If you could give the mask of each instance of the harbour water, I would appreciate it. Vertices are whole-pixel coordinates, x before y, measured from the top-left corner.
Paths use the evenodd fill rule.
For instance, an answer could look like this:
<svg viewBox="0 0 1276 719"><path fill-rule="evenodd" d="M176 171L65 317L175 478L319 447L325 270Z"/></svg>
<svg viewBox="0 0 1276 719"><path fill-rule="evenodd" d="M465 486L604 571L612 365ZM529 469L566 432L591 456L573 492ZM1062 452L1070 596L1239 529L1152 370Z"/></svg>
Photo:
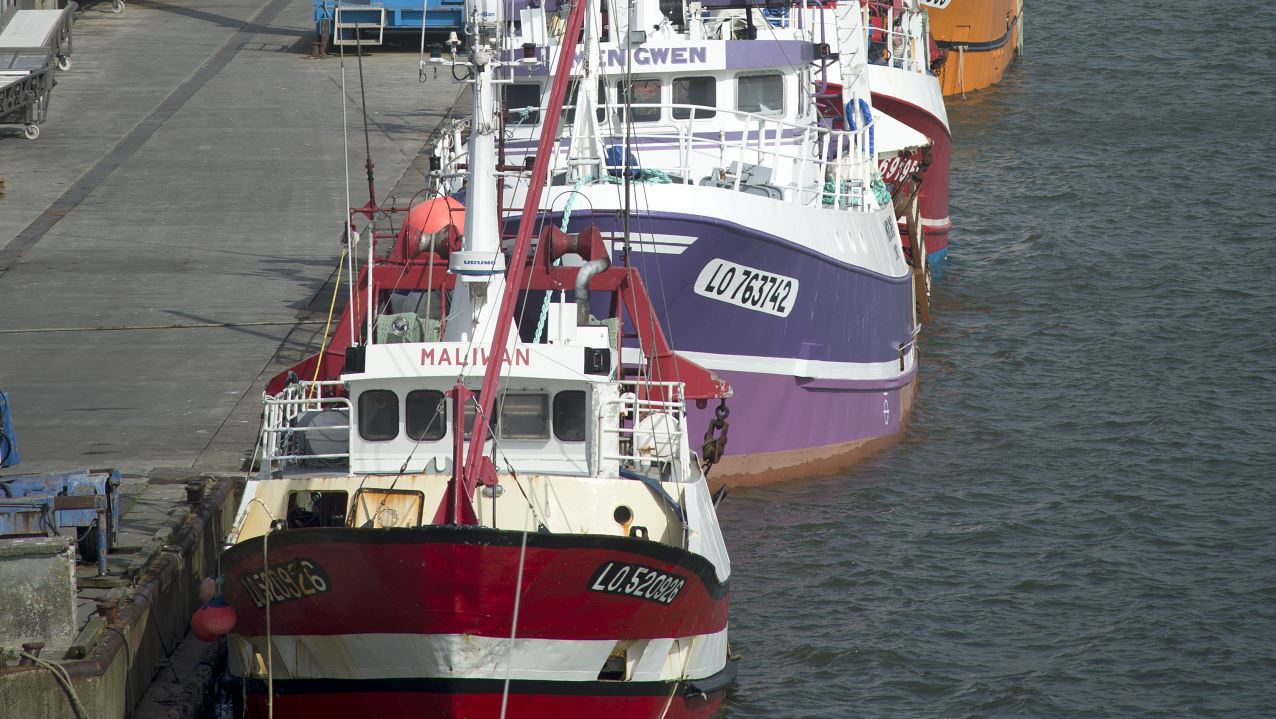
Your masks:
<svg viewBox="0 0 1276 719"><path fill-rule="evenodd" d="M1129 3L1027 3L1027 51L998 87L949 104L954 133L952 265L936 296L936 322L925 330L921 392L905 442L849 474L730 494L720 510L734 561L732 645L744 658L728 717L1260 717L1276 715L1276 421L1276 262L1271 239L1276 213L1270 121L1275 114L1271 5L1230 2L1165 4L1143 0Z"/></svg>

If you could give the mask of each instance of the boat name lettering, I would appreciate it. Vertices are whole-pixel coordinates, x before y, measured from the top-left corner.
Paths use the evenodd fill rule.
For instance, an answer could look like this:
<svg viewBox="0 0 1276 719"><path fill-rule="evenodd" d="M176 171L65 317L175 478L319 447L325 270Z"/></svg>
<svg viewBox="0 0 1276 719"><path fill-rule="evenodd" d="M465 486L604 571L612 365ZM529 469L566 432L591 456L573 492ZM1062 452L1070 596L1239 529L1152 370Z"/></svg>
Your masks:
<svg viewBox="0 0 1276 719"><path fill-rule="evenodd" d="M294 559L241 577L241 581L257 608L264 608L268 594L271 603L275 604L308 597L328 592L331 588L332 582L321 566L311 560L305 559Z"/></svg>
<svg viewBox="0 0 1276 719"><path fill-rule="evenodd" d="M420 364L424 366L436 366L487 365L489 357L488 349L479 347L469 348L457 347L453 348L422 348ZM503 362L508 365L520 365L525 366L530 364L530 349L517 349L512 353L508 350L504 351Z"/></svg>
<svg viewBox="0 0 1276 719"><path fill-rule="evenodd" d="M781 317L788 317L795 303L799 287L797 279L741 265L720 259L713 259L704 267L695 281L694 290L697 294L748 309Z"/></svg>
<svg viewBox="0 0 1276 719"><path fill-rule="evenodd" d="M705 45L686 45L673 47L638 47L633 49L628 59L624 48L606 48L599 51L598 58L602 67L606 69L618 69L627 67L630 58L633 65L642 67L693 66L709 68L722 67L724 63L721 50ZM547 63L550 55L546 48L540 48L538 52L541 62ZM573 71L579 71L582 63L582 54L576 54L573 63Z"/></svg>
<svg viewBox="0 0 1276 719"><path fill-rule="evenodd" d="M645 66L706 64L708 60L708 48L703 46L693 46L689 47L639 47L632 51L633 65ZM607 67L615 68L624 67L626 63L625 53L624 49L609 49L605 51Z"/></svg>
<svg viewBox="0 0 1276 719"><path fill-rule="evenodd" d="M668 605L674 601L686 583L686 578L657 569L637 564L615 562L607 562L596 570L590 580L589 590L631 597Z"/></svg>

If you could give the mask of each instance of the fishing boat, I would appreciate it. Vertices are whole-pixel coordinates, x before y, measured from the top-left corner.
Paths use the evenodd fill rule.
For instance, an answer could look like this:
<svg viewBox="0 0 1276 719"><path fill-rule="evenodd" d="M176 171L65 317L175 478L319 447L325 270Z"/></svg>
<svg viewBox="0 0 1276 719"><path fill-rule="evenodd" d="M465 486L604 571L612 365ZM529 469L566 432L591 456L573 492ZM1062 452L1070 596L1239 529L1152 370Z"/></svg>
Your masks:
<svg viewBox="0 0 1276 719"><path fill-rule="evenodd" d="M717 710L735 671L727 640L730 566L703 467L688 435L687 402L721 402L732 393L728 383L670 348L638 267L610 260L610 245L596 226L573 232L539 226L541 187L549 177L550 146L568 85L566 74L545 87L545 139L533 163L508 170L499 166L498 82L504 63L496 49L508 28L499 3L466 5L471 47L448 63L473 86L463 201L433 193L401 210L377 206L370 179L370 203L350 212L348 306L319 354L269 385L265 397L259 475L247 485L221 566L219 595L192 620L201 637L228 633L229 670L240 683L247 717L707 717ZM509 253L502 252L498 186L511 177L530 185ZM534 294L547 320L535 342L520 339L520 311ZM562 33L576 35L588 13L583 1L564 14ZM406 297L442 304L442 311L394 311ZM635 337L632 351L618 341L622 321ZM352 230L359 216L370 220L361 237ZM611 312L591 312L591 300L604 300ZM368 256L356 277L354 255Z"/></svg>
<svg viewBox="0 0 1276 719"><path fill-rule="evenodd" d="M921 0L928 9L931 30L939 46L945 53L939 75L944 96L961 95L993 85L1001 80L1006 70L1023 48L1023 0Z"/></svg>
<svg viewBox="0 0 1276 719"><path fill-rule="evenodd" d="M925 136L930 141L926 151L894 162L884 162L883 172L890 181L898 181L915 171L922 175L919 197L921 219L929 264L937 277L943 274L948 253L948 239L952 225L948 207L951 154L951 132L937 73L941 54L931 36L927 14L918 0L866 0L863 4L867 37L869 78L874 106Z"/></svg>
<svg viewBox="0 0 1276 719"><path fill-rule="evenodd" d="M542 156L546 114L539 102L548 79L571 74L570 125L554 140L549 180L540 197L545 224L573 231L596 225L615 256L650 271L654 312L681 353L729 381L734 392L729 411L702 402L690 410L692 428L714 433L729 429L730 452L713 469L713 479L732 485L782 480L842 469L899 437L912 404L917 373L917 298L925 263L909 262L921 233L900 233L892 199L878 170L877 122L867 89L862 11L857 2L826 6L768 6L748 0L711 0L690 3L647 0L615 5L608 0L590 10L579 56L563 59L577 39L558 30L560 9L552 2L522 9L510 52L529 60L511 71L505 90L505 163L513 167ZM444 175L464 161L463 125L442 134L435 151ZM530 190L526 183L509 179L503 191L514 207ZM832 52L830 39L837 37L845 51Z"/></svg>

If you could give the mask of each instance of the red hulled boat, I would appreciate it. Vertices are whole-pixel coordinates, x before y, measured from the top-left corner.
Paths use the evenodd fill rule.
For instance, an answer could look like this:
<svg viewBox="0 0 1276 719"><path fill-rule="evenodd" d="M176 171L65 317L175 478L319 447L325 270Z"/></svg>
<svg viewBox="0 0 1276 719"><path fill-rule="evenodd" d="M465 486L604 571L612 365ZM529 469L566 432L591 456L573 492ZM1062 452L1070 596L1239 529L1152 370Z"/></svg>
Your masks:
<svg viewBox="0 0 1276 719"><path fill-rule="evenodd" d="M370 219L368 256L334 337L347 337L271 383L265 396L260 477L248 483L222 564L221 600L234 609L229 638L230 673L243 684L241 713L249 717L706 717L716 712L735 673L727 640L730 565L704 472L726 444L710 437L694 452L688 436L685 401L723 401L731 392L725 382L669 349L640 275L630 267L613 267L598 229L572 234L535 226L559 111L549 112L535 165L510 169L497 162L500 122L494 87L503 63L494 50L505 22L496 5L470 8L474 35L464 65L474 85L465 203L440 196L412 207L396 235L380 236L375 223L398 211L369 204L352 212ZM531 187L511 253L503 253L497 184L513 178ZM566 18L561 36L577 37L586 3L578 3ZM554 79L545 107L563 108L567 73ZM514 315L538 319L534 341L521 340ZM590 294L610 294L610 316L592 317ZM442 307L442 312L392 311L412 298ZM622 324L640 347L626 350L619 335Z"/></svg>

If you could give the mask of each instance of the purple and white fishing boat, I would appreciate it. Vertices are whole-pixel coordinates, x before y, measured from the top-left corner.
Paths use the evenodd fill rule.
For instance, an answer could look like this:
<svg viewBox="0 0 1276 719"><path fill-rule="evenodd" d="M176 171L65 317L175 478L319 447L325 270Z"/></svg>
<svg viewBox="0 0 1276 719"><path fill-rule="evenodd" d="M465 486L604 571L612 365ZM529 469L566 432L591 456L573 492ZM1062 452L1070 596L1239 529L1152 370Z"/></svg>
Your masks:
<svg viewBox="0 0 1276 719"><path fill-rule="evenodd" d="M589 11L576 62L562 131L542 199L543 222L573 233L594 225L602 230L617 264L626 260L650 279L654 310L680 353L718 374L735 388L728 407L702 405L689 413L690 431L720 433L723 418L729 425L730 451L713 470L713 478L733 485L772 481L841 469L899 437L911 408L917 377L917 289L925 279L908 257L924 257L919 233L901 238L892 201L880 177L860 4L766 4L742 0L636 0L624 3L605 0ZM548 78L558 73L565 10L551 2L541 5L521 3L512 22L511 42L491 51L522 60L503 77L504 127L502 207L521 207L545 108L539 106ZM462 189L465 126L460 122L438 135L436 174L454 194ZM820 87L839 86L842 106L856 110L834 122L821 109ZM522 339L538 342L546 318L534 301L523 309ZM615 341L637 345L623 328ZM822 39L837 33L837 54Z"/></svg>

